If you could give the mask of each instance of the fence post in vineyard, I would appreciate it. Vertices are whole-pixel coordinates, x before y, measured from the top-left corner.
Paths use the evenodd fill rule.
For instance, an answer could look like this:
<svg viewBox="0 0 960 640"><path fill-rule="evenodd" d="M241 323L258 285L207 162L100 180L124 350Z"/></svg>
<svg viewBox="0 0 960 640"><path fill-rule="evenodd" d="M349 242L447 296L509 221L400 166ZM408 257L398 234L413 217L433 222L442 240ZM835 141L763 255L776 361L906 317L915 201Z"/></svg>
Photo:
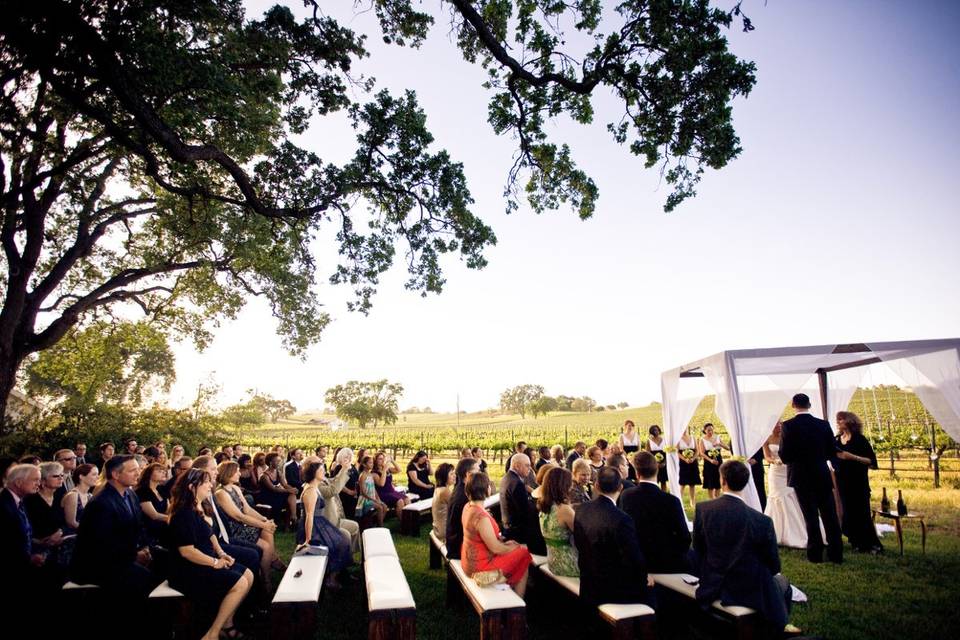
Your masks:
<svg viewBox="0 0 960 640"><path fill-rule="evenodd" d="M565 452L569 447L568 438L568 429L566 425L564 427L564 448Z"/></svg>
<svg viewBox="0 0 960 640"><path fill-rule="evenodd" d="M890 470L890 476L891 478L895 477L895 455L892 445L889 454L891 467Z"/></svg>

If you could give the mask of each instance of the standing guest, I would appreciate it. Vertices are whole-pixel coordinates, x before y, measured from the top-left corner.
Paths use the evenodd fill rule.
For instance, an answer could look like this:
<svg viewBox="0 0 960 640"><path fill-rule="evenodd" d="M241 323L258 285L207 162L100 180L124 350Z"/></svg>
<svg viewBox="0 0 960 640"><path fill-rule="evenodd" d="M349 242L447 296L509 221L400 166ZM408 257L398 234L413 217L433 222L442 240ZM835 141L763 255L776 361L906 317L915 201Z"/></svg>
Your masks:
<svg viewBox="0 0 960 640"><path fill-rule="evenodd" d="M634 524L640 549L651 573L686 573L696 569L688 560L691 538L681 501L675 496L662 490L657 483L659 464L650 452L639 452L633 461L640 481L636 487L623 491L620 497L620 508L630 516Z"/></svg>
<svg viewBox="0 0 960 640"><path fill-rule="evenodd" d="M565 467L565 461L563 445L556 444L551 447L550 451L551 463L559 467Z"/></svg>
<svg viewBox="0 0 960 640"><path fill-rule="evenodd" d="M792 591L788 582L782 574L775 533L770 519L746 504L742 492L750 480L749 468L741 461L731 460L721 465L720 472L723 495L716 499L700 503L696 506L694 519L693 546L700 560L700 582L696 592L696 600L705 607L718 600L725 606L742 606L754 609L767 624L768 630L762 637L780 638L787 624Z"/></svg>
<svg viewBox="0 0 960 640"><path fill-rule="evenodd" d="M622 482L621 490L623 491L635 487L636 483L629 479L629 465L624 455L618 453L608 457L604 466L616 469L621 474Z"/></svg>
<svg viewBox="0 0 960 640"><path fill-rule="evenodd" d="M366 529L376 523L376 526L382 526L388 509L379 496L377 489L377 483L374 470L374 457L366 455L360 460L361 470L357 483L358 491L358 498L356 506L356 517L361 529Z"/></svg>
<svg viewBox="0 0 960 640"><path fill-rule="evenodd" d="M353 564L350 535L346 535L323 516L324 500L318 488L322 477L322 471L319 461L311 460L304 465L303 472L304 488L301 498L304 508L304 512L298 523L296 539L299 548L307 545L328 547L327 581L326 585L330 588L339 588L336 578L337 574Z"/></svg>
<svg viewBox="0 0 960 640"><path fill-rule="evenodd" d="M435 488L430 479L432 472L429 458L426 452L421 450L417 452L407 466L408 492L417 495L421 499L427 499L433 497Z"/></svg>
<svg viewBox="0 0 960 640"><path fill-rule="evenodd" d="M645 450L653 455L658 463L657 481L660 485L661 491L667 491L667 486L668 478L666 466L666 455L664 449L664 442L659 425L651 425L648 431L648 438L646 443Z"/></svg>
<svg viewBox="0 0 960 640"><path fill-rule="evenodd" d="M592 484L592 472L589 464L585 459L579 458L573 464L572 472L571 503L574 507L589 502L593 499Z"/></svg>
<svg viewBox="0 0 960 640"><path fill-rule="evenodd" d="M85 463L78 466L73 472L74 489L67 493L61 501L64 517L64 533L75 533L79 527L79 522L86 506L92 496L92 491L99 477L99 471L95 465Z"/></svg>
<svg viewBox="0 0 960 640"><path fill-rule="evenodd" d="M140 506L133 489L138 479L138 466L131 455L110 456L103 471L107 480L102 490L87 503L79 528L71 566L71 579L78 583L99 585L116 597L131 600L132 607L119 607L134 620L138 619L137 611L145 606L147 596L162 581L149 568L152 560L149 549L141 544L142 532Z"/></svg>
<svg viewBox="0 0 960 640"><path fill-rule="evenodd" d="M211 494L213 482L206 471L194 468L180 477L175 486L171 507L170 530L177 554L170 571L170 585L185 595L190 602L216 608L216 614L210 627L200 640L213 640L242 637L234 625L234 614L253 586L254 578L252 571L237 563L221 546L212 529Z"/></svg>
<svg viewBox="0 0 960 640"><path fill-rule="evenodd" d="M619 444L624 453L636 453L640 448L640 439L633 421L628 419L624 423L623 430L619 437Z"/></svg>
<svg viewBox="0 0 960 640"><path fill-rule="evenodd" d="M169 501L172 491L177 479L192 467L193 460L190 456L180 455L173 464L170 476L158 489L158 493L165 499Z"/></svg>
<svg viewBox="0 0 960 640"><path fill-rule="evenodd" d="M382 503L395 510L397 518L401 518L402 508L411 503L410 499L393 486L393 475L401 471L391 457L380 451L374 457L373 475L376 485L376 491Z"/></svg>
<svg viewBox="0 0 960 640"><path fill-rule="evenodd" d="M541 446L538 450L538 460L534 468L535 472L539 472L542 467L549 464L551 460L551 455L550 448L545 446Z"/></svg>
<svg viewBox="0 0 960 640"><path fill-rule="evenodd" d="M761 511L766 511L767 498L765 485L764 456L764 450L762 448L749 458L747 462L749 466L754 484L761 506Z"/></svg>
<svg viewBox="0 0 960 640"><path fill-rule="evenodd" d="M74 449L77 459L76 464L78 465L87 463L86 459L87 447L85 443L77 443Z"/></svg>
<svg viewBox="0 0 960 640"><path fill-rule="evenodd" d="M298 495L302 489L301 466L304 455L302 449L296 448L290 451L287 461L284 466L284 477L287 485L294 489L294 495Z"/></svg>
<svg viewBox="0 0 960 640"><path fill-rule="evenodd" d="M514 450L509 457L505 460L505 473L509 472L511 464L511 460L514 455L518 453L524 453L527 448L527 443L524 441L518 441L515 446Z"/></svg>
<svg viewBox="0 0 960 640"><path fill-rule="evenodd" d="M101 466L105 467L105 463L111 459L115 454L115 448L113 443L109 442L105 442L99 446L99 450Z"/></svg>
<svg viewBox="0 0 960 640"><path fill-rule="evenodd" d="M516 541L529 547L531 552L540 555L547 554L540 529L536 508L526 486L525 479L531 470L531 463L526 454L517 453L513 455L510 470L501 480L499 497L505 538Z"/></svg>
<svg viewBox="0 0 960 640"><path fill-rule="evenodd" d="M579 577L578 557L576 548L573 544L573 530L575 513L570 503L570 492L572 485L571 473L565 469L549 466L545 474L537 504L541 530L546 546L548 567L553 574L558 576Z"/></svg>
<svg viewBox="0 0 960 640"><path fill-rule="evenodd" d="M599 446L594 445L587 449L587 458L591 471L591 483L595 483L599 470L603 468L603 452Z"/></svg>
<svg viewBox="0 0 960 640"><path fill-rule="evenodd" d="M709 499L719 497L721 488L720 483L719 468L723 461L722 456L722 448L730 448L723 444L721 438L715 434L713 423L706 423L703 428L698 451L701 458L704 462L703 479L703 486L708 492Z"/></svg>
<svg viewBox="0 0 960 640"><path fill-rule="evenodd" d="M256 496L259 491L259 487L255 479L253 461L249 454L243 453L237 458L236 462L238 465L240 476L239 484L244 494L252 496L255 501Z"/></svg>
<svg viewBox="0 0 960 640"><path fill-rule="evenodd" d="M592 607L610 603L651 603L648 588L653 586L652 581L648 576L632 519L616 506L622 483L621 475L616 469L605 467L600 470L596 484L599 494L596 500L579 506L574 521L574 540L579 556L578 564L580 572L580 600Z"/></svg>
<svg viewBox="0 0 960 640"><path fill-rule="evenodd" d="M73 472L77 466L77 456L73 450L69 449L60 449L54 455L53 460L61 464L64 476L62 487L63 496L74 488L74 483L72 478Z"/></svg>
<svg viewBox="0 0 960 640"><path fill-rule="evenodd" d="M696 507L696 487L701 484L699 465L699 452L698 445L695 440L689 433L689 429L685 428L677 443L679 466L679 484L681 489L688 486L691 510Z"/></svg>
<svg viewBox="0 0 960 640"><path fill-rule="evenodd" d="M279 524L283 513L287 514L286 522L291 529L293 528L297 512L296 501L296 489L286 484L284 474L281 470L282 459L279 453L271 452L265 456L266 469L260 477L260 500L272 507L273 520Z"/></svg>
<svg viewBox="0 0 960 640"><path fill-rule="evenodd" d="M469 500L467 496L466 487L473 475L479 472L479 466L477 460L471 457L461 459L458 463L455 470L455 486L450 496L445 531L446 535L445 542L447 549L447 555L449 559L460 559L464 534L462 518L464 508Z"/></svg>
<svg viewBox="0 0 960 640"><path fill-rule="evenodd" d="M787 484L794 488L806 526L807 534L807 559L815 564L823 561L823 541L819 534L821 518L827 539L827 557L832 563L842 563L843 557L842 537L833 492L833 482L828 463L835 469L837 465L836 444L830 424L809 414L810 400L806 394L800 393L793 396L792 405L798 415L783 423L779 456L787 466Z"/></svg>
<svg viewBox="0 0 960 640"><path fill-rule="evenodd" d="M446 527L449 503L455 483L454 466L448 463L440 463L435 473L436 488L431 506L433 531L441 541L446 539Z"/></svg>
<svg viewBox="0 0 960 640"><path fill-rule="evenodd" d="M855 550L875 554L883 552L883 548L877 536L870 505L869 469L877 469L877 461L875 453L870 443L862 434L862 422L856 414L850 412L842 411L837 413L836 418L839 433L836 438L837 447L835 472L838 491L842 508L842 518L841 529Z"/></svg>
<svg viewBox="0 0 960 640"><path fill-rule="evenodd" d="M31 527L23 503L24 499L37 493L40 486L40 471L35 465L15 464L6 471L4 488L0 493L0 564L4 572L0 592L3 596L5 609L12 615L20 607L26 607L32 604L43 581L42 567L46 555L33 548Z"/></svg>
<svg viewBox="0 0 960 640"><path fill-rule="evenodd" d="M62 498L61 490L64 476L62 466L56 462L44 462L39 465L41 479L39 491L26 496L23 501L24 506L31 525L33 538L33 549L55 551L63 542L63 514L60 502Z"/></svg>
<svg viewBox="0 0 960 640"><path fill-rule="evenodd" d="M358 521L347 518L347 514L354 515L355 504L351 504L351 511L346 511L341 499L344 490L354 468L351 464L353 453L350 448L343 448L336 451L331 469L332 475L323 478L318 486L321 496L325 500L325 505L322 510L322 515L334 526L340 529L350 542L352 552L359 550L359 536L360 530ZM319 473L324 473L321 466Z"/></svg>
<svg viewBox="0 0 960 640"><path fill-rule="evenodd" d="M528 575L528 568L532 560L530 552L525 545L515 540L501 540L499 527L493 517L483 507L490 481L486 474L477 472L471 477L465 488L466 494L469 501L462 512L463 540L461 552L462 567L467 576L472 577L479 572L500 571L506 580L519 596L524 597ZM525 454L516 453L513 459L526 458ZM520 487L526 497L526 493L521 483ZM517 468L511 465L511 473ZM529 467L529 459L525 464Z"/></svg>
<svg viewBox="0 0 960 640"><path fill-rule="evenodd" d="M573 450L571 450L566 459L566 468L573 472L573 466L575 461L584 457L587 448L585 442L581 441L577 441L574 446Z"/></svg>
<svg viewBox="0 0 960 640"><path fill-rule="evenodd" d="M471 450L471 454L478 462L480 471L486 474L487 464L482 455L482 450L478 447L473 447Z"/></svg>
<svg viewBox="0 0 960 640"><path fill-rule="evenodd" d="M151 544L165 546L169 517L167 513L168 501L160 495L159 488L166 480L166 469L162 464L154 462L148 465L141 470L135 492L144 518L144 528Z"/></svg>

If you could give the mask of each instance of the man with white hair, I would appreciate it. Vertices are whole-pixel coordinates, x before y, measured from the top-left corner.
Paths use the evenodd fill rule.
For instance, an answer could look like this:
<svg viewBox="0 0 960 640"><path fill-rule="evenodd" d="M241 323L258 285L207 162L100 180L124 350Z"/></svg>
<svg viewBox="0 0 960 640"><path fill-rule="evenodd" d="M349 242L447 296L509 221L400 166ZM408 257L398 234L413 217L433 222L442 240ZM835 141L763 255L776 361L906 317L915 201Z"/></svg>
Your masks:
<svg viewBox="0 0 960 640"><path fill-rule="evenodd" d="M531 461L525 453L515 453L510 460L510 469L501 481L499 491L504 538L526 544L531 553L539 555L546 555L546 547L539 524L539 519L535 505L526 488L526 478L531 469Z"/></svg>
<svg viewBox="0 0 960 640"><path fill-rule="evenodd" d="M35 553L32 546L32 530L22 501L26 496L36 494L40 486L40 471L37 466L28 464L17 464L8 469L5 480L5 487L0 493L0 567L4 568L5 577L0 582L5 605L11 605L10 611L15 610L13 605L26 604L28 598L33 601L35 594L35 586L40 578L39 568L43 565L45 558L43 554Z"/></svg>

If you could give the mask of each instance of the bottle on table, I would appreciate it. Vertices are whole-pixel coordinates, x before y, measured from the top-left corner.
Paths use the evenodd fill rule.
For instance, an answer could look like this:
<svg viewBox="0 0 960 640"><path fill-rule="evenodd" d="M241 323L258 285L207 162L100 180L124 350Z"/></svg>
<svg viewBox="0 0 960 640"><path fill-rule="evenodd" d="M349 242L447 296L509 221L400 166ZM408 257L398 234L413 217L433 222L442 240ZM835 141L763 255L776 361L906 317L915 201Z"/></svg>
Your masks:
<svg viewBox="0 0 960 640"><path fill-rule="evenodd" d="M902 490L898 489L897 512L899 516L904 516L908 514L907 506L903 499L902 494Z"/></svg>
<svg viewBox="0 0 960 640"><path fill-rule="evenodd" d="M884 486L880 507L881 512L886 513L890 513L890 502L887 495L886 489Z"/></svg>

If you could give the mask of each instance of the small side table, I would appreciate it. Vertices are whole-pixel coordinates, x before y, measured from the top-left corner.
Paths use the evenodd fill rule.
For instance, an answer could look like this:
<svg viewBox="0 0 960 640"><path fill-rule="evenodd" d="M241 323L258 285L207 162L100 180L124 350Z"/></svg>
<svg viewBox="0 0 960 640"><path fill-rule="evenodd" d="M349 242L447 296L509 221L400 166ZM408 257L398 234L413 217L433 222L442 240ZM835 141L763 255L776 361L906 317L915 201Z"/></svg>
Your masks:
<svg viewBox="0 0 960 640"><path fill-rule="evenodd" d="M927 533L923 514L915 513L908 513L902 516L894 512L886 512L876 509L872 510L872 520L875 522L877 516L893 520L894 521L900 550L900 555L903 556L903 546L902 521L907 520L918 520L920 524L922 532L922 550L925 555L925 548Z"/></svg>

